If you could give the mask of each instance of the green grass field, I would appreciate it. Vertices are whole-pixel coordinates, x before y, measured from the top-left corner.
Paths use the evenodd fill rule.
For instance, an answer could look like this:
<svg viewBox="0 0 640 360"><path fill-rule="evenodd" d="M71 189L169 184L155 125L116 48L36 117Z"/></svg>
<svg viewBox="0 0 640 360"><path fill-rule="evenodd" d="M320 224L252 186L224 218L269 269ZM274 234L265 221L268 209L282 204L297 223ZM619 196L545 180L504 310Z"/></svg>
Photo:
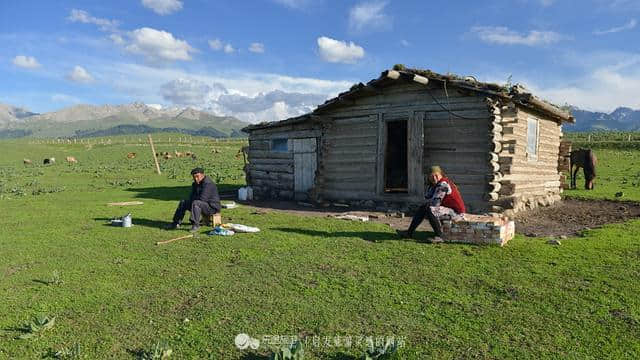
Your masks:
<svg viewBox="0 0 640 360"><path fill-rule="evenodd" d="M180 159L161 161L163 175L154 175L149 147L133 145L94 145L90 150L79 144L31 144L25 140L0 142L0 229L0 359L53 357L56 352L78 349L79 359L133 359L143 357L159 342L166 342L176 359L266 359L277 346L263 342L258 350L238 350L233 340L240 332L265 341L280 336L306 336L306 359L361 359L365 349L362 337L395 337L403 342L398 359L454 358L638 358L640 354L640 220L608 226L563 241L561 246L549 246L544 239L517 237L502 248L447 244L433 245L398 240L388 226L377 223L358 223L319 217L302 217L279 213L257 214L245 206L223 211L224 220L260 227L261 233L219 237L205 235L160 246L154 243L188 233L184 230L170 232L160 229L171 217L178 200L188 195L190 181L189 170L196 165L204 166L224 191L234 189L243 184L242 161L233 157L242 143L210 143L188 146L158 142L157 151L192 150L200 160ZM600 162L596 191L572 190L564 194L577 197L615 198L615 192L624 191L623 200L640 200L637 179L640 151L597 151ZM42 316L56 317L54 325L25 339L25 323ZM134 228L109 227L106 220L132 211ZM107 202L143 200L143 206L108 207ZM56 156L56 165L39 165L44 157ZM71 154L80 163L68 166L63 159ZM37 165L23 166L22 158L32 159ZM131 161L124 156L132 150L139 155ZM351 336L351 347L344 343Z"/></svg>

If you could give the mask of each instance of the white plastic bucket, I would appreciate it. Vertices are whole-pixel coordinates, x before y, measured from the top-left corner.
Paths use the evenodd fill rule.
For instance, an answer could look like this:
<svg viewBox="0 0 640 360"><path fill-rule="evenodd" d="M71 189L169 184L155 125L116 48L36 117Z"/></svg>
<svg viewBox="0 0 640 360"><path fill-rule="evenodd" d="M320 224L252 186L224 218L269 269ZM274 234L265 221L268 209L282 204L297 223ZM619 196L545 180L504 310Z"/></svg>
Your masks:
<svg viewBox="0 0 640 360"><path fill-rule="evenodd" d="M131 227L132 225L132 219L130 214L129 214L122 218L122 226L125 227Z"/></svg>

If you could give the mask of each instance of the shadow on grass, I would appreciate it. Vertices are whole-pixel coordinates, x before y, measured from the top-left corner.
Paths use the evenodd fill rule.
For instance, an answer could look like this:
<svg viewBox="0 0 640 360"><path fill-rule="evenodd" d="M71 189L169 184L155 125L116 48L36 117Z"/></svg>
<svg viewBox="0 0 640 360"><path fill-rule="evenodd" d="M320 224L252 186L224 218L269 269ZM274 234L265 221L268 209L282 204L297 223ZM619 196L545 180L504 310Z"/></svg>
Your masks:
<svg viewBox="0 0 640 360"><path fill-rule="evenodd" d="M427 236L420 235L418 239L402 238L396 234L386 232L366 231L339 231L333 232L314 230L295 228L278 227L271 230L273 230L291 233L296 233L302 235L320 237L353 237L376 243L379 242L393 240L397 241L420 242L426 242ZM429 236L434 236L434 233L429 233Z"/></svg>
<svg viewBox="0 0 640 360"><path fill-rule="evenodd" d="M167 221L151 219L140 218L134 217L132 221L133 226L140 226L153 228L164 229L171 223L171 221ZM110 222L112 218L101 217L93 219L96 221L104 221L104 226L112 226Z"/></svg>
<svg viewBox="0 0 640 360"><path fill-rule="evenodd" d="M146 188L129 188L125 191L135 192L134 198L151 199L169 201L179 201L184 199L188 199L191 192L191 184L183 186L150 187ZM237 193L237 189L241 186L234 184L218 184L217 187L221 198L234 198Z"/></svg>

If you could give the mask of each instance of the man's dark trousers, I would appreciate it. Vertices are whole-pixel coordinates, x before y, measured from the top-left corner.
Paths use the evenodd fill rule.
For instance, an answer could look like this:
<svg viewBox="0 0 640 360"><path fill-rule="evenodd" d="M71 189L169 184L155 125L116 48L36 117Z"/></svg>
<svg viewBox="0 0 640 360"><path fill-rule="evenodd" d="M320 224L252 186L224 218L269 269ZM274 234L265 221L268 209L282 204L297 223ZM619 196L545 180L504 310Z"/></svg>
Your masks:
<svg viewBox="0 0 640 360"><path fill-rule="evenodd" d="M199 200L195 200L191 201L187 200L181 200L177 208L173 218L173 224L179 224L181 223L186 211L190 211L191 214L189 219L192 225L199 226L202 215L209 216L216 213L217 211L207 203L203 201Z"/></svg>

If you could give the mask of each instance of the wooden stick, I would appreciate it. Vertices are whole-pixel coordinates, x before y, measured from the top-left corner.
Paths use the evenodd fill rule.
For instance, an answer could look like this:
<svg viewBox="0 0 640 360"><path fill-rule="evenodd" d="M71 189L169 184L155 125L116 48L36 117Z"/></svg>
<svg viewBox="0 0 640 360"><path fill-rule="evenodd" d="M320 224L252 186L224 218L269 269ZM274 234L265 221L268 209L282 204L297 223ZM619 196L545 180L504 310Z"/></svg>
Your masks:
<svg viewBox="0 0 640 360"><path fill-rule="evenodd" d="M159 245L168 243L179 240L188 238L192 238L194 235L192 234L188 234L190 235L187 235L164 241L156 242L156 245Z"/></svg>
<svg viewBox="0 0 640 360"><path fill-rule="evenodd" d="M161 173L159 166L159 164L157 158L156 153L152 139L151 135L149 134L148 133L148 137L152 152L156 168L157 174L160 175Z"/></svg>

